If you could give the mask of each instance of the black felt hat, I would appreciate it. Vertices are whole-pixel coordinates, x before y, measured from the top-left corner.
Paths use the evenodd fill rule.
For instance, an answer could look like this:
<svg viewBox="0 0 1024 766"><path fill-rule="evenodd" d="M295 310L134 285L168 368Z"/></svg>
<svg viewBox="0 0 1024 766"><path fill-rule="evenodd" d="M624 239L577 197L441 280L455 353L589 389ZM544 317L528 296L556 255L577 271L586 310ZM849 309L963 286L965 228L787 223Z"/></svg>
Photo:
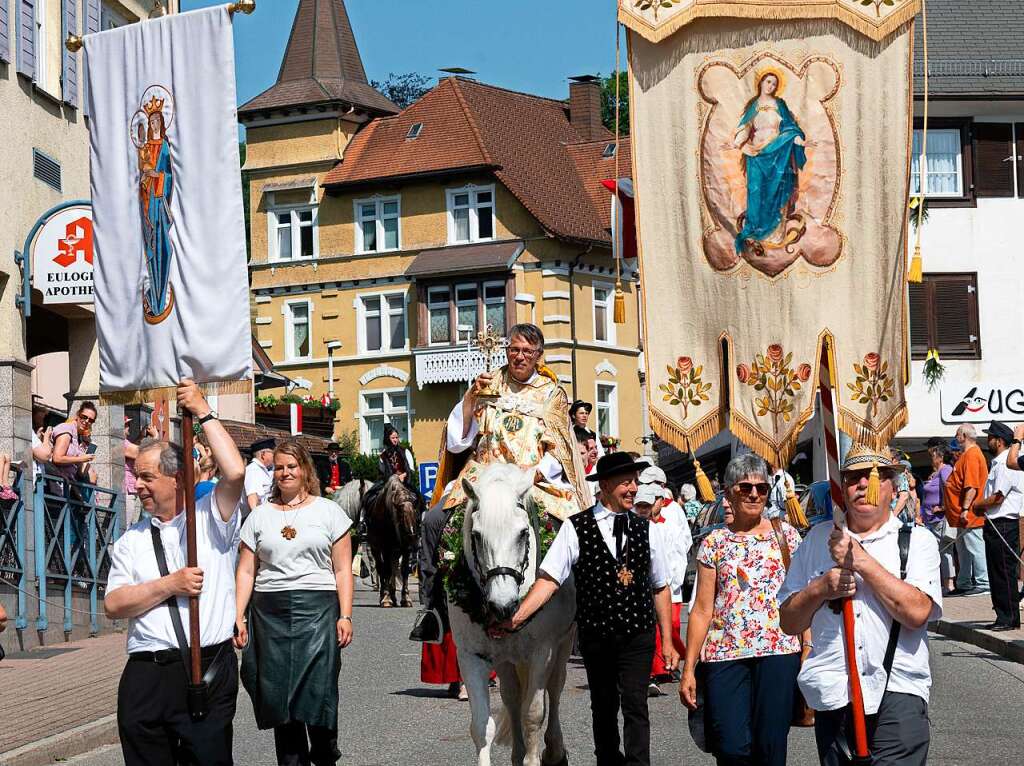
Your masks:
<svg viewBox="0 0 1024 766"><path fill-rule="evenodd" d="M1014 438L1012 429L1005 424L999 421L992 421L987 429L983 431L989 436L1002 439L1007 446L1012 443Z"/></svg>
<svg viewBox="0 0 1024 766"><path fill-rule="evenodd" d="M275 440L272 438L267 438L262 440L256 441L251 444L249 449L251 454L254 456L264 450L273 450L275 447Z"/></svg>
<svg viewBox="0 0 1024 766"><path fill-rule="evenodd" d="M628 452L615 452L606 455L598 460L595 473L587 476L587 480L594 481L629 472L638 472L650 466L648 462L636 462Z"/></svg>
<svg viewBox="0 0 1024 766"><path fill-rule="evenodd" d="M576 411L582 408L587 410L588 413L591 413L593 409L593 405L591 403L581 400L575 400L570 407L569 410L570 417L575 415Z"/></svg>

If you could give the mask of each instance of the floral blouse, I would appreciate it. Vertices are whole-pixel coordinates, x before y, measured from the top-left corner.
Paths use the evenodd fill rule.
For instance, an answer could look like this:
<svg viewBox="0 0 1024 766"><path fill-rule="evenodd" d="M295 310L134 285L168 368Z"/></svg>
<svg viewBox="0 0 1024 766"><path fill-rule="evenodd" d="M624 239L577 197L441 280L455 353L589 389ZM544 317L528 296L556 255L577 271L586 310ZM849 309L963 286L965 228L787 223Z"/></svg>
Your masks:
<svg viewBox="0 0 1024 766"><path fill-rule="evenodd" d="M799 652L801 648L800 637L784 634L780 627L778 595L786 574L781 551L774 533L737 535L727 528L719 528L710 533L701 544L697 554L698 562L716 570L716 592L712 617L702 655L702 661L713 662ZM792 556L802 541L798 532L784 522L782 526Z"/></svg>

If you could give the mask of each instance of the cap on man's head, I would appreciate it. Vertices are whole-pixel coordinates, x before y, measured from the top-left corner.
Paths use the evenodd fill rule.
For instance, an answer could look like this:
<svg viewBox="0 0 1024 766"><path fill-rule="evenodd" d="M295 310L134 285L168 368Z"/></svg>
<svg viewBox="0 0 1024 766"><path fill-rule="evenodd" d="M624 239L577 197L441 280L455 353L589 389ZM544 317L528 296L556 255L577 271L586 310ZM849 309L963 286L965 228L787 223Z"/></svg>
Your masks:
<svg viewBox="0 0 1024 766"><path fill-rule="evenodd" d="M590 403L582 400L575 400L570 407L569 411L570 417L574 416L579 409L585 409L588 413L588 414L592 412L594 406Z"/></svg>
<svg viewBox="0 0 1024 766"><path fill-rule="evenodd" d="M947 446L947 449L952 452L963 452L963 446L954 438L950 440Z"/></svg>
<svg viewBox="0 0 1024 766"><path fill-rule="evenodd" d="M254 456L265 450L273 450L275 447L275 440L272 438L268 438L253 442L250 446L250 453Z"/></svg>
<svg viewBox="0 0 1024 766"><path fill-rule="evenodd" d="M634 504L644 504L653 505L659 497L653 485L644 485L639 487L634 497Z"/></svg>
<svg viewBox="0 0 1024 766"><path fill-rule="evenodd" d="M642 472L639 477L639 484L648 484L657 483L662 484L667 483L667 477L665 473L660 467L649 465L642 470Z"/></svg>
<svg viewBox="0 0 1024 766"><path fill-rule="evenodd" d="M327 452L332 453L341 452L341 447L337 442L329 442L326 448Z"/></svg>
<svg viewBox="0 0 1024 766"><path fill-rule="evenodd" d="M1002 439L1006 445L1011 444L1014 438L1012 429L1005 424L999 421L992 421L987 429L983 430L988 436Z"/></svg>

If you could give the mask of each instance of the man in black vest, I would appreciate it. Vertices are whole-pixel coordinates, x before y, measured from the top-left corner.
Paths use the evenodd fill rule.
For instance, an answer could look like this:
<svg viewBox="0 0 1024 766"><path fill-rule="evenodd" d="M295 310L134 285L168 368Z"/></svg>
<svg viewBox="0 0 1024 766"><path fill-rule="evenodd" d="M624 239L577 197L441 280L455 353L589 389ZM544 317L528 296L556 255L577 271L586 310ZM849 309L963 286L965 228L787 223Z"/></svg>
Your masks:
<svg viewBox="0 0 1024 766"><path fill-rule="evenodd" d="M589 479L599 483L602 502L564 522L544 559L537 580L510 621L501 627L514 632L546 603L571 574L575 580L579 645L586 669L590 691L597 766L647 766L650 762L650 729L647 694L648 680L655 647L655 622L665 636L671 634L670 574L664 548L657 531L646 520L630 512L637 489L638 472L649 464L634 462L627 452L615 452L601 458ZM674 669L680 659L670 640L663 643L663 659L668 669ZM621 752L617 716L621 705L624 722L623 736L625 755Z"/></svg>

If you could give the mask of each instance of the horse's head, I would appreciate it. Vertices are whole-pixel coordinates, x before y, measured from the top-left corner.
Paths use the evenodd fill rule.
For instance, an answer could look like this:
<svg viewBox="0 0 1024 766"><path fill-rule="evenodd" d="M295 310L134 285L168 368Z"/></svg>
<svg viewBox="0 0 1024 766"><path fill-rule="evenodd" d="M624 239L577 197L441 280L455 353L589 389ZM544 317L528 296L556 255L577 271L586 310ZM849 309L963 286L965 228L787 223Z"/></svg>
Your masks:
<svg viewBox="0 0 1024 766"><path fill-rule="evenodd" d="M521 470L513 465L493 464L483 471L475 486L464 478L463 485L467 498L467 508L464 527L464 551L485 598L487 610L499 620L510 618L533 582L537 558L536 539L531 523L530 490L533 484L534 472Z"/></svg>
<svg viewBox="0 0 1024 766"><path fill-rule="evenodd" d="M416 498L397 476L391 476L384 489L387 506L392 509L395 516L395 522L400 538L409 541L415 540L417 523Z"/></svg>

